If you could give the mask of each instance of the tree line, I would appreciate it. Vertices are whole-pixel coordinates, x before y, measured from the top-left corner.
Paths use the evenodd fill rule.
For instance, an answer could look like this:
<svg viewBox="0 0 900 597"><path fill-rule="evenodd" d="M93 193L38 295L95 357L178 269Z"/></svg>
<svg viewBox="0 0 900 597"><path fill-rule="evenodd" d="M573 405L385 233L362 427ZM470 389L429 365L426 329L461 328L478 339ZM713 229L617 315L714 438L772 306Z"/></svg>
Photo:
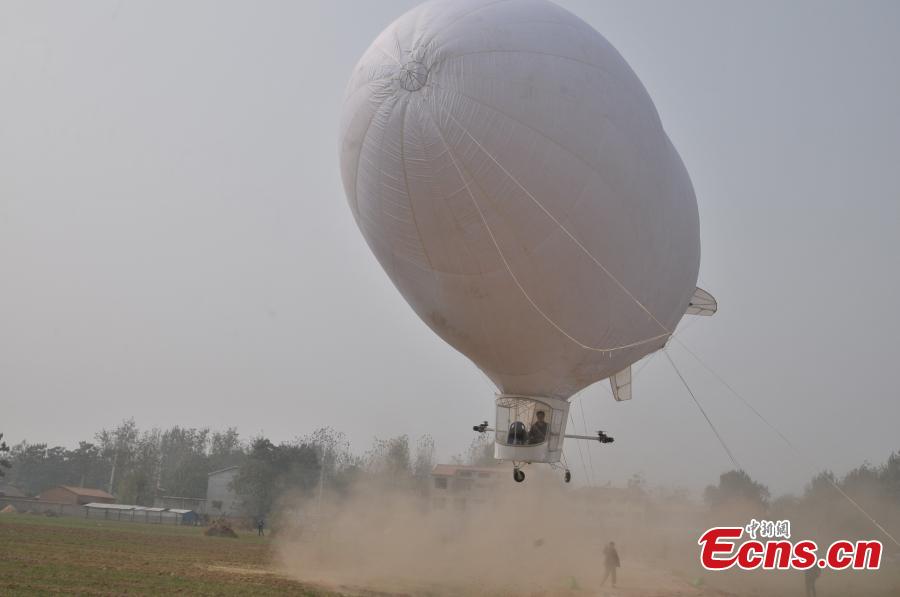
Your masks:
<svg viewBox="0 0 900 597"><path fill-rule="evenodd" d="M424 491L434 464L434 444L429 436L422 436L412 447L406 435L385 439L375 439L370 449L362 455L353 454L344 435L330 428L323 428L291 441L276 443L263 436L243 440L235 427L223 431L175 426L165 430L157 429L142 430L130 419L111 429L103 429L95 434L92 441L79 441L75 448L23 441L0 451L0 477L6 468L4 482L32 496L59 484L108 490L121 503L151 506L157 497L168 496L206 498L208 473L232 466L240 466L233 485L248 515L261 516L271 511L279 497L288 492L310 493L326 479L330 491L346 491L354 481L366 475L386 479L396 487L407 487Z"/></svg>
<svg viewBox="0 0 900 597"><path fill-rule="evenodd" d="M739 523L742 515L745 519L765 517L772 520L789 520L810 536L876 537L884 539L867 518L866 514L874 518L887 528L900 529L900 451L892 453L880 466L865 463L840 477L827 470L814 475L799 495L784 495L773 498L768 487L754 480L744 470L733 470L722 474L717 485L708 486L704 493L704 501L712 513L720 516L720 523L727 524Z"/></svg>
<svg viewBox="0 0 900 597"><path fill-rule="evenodd" d="M92 441L79 441L75 448L23 441L10 447L8 457L10 466L5 481L29 495L37 495L42 491L58 485L68 485L110 490L123 502L149 506L162 489L169 495L204 497L206 490L206 479L208 471L240 463L245 456L245 447L234 427L221 432L176 426L166 430L140 430L133 420L126 420L116 427L97 432Z"/></svg>
<svg viewBox="0 0 900 597"><path fill-rule="evenodd" d="M270 514L283 494L313 494L325 481L330 492L345 493L358 481L377 481L393 488L427 492L436 449L429 435L412 442L406 435L376 440L365 453L354 454L344 434L327 427L279 444L263 436L243 440L235 427L216 432L207 428L139 429L132 419L110 429L102 429L89 441L81 441L73 448L24 441L8 447L0 437L0 477L31 496L58 484L107 489L121 502L150 506L158 496L206 498L208 473L235 465L240 467L233 486L249 517ZM785 495L773 499L768 488L743 471L733 470L721 474L718 484L707 487L702 498L712 513L721 512L725 523L736 515L780 517L795 520L825 520L849 533L859 527L860 515L840 493L845 492L877 519L900 526L900 452L894 452L880 465L863 464L840 478L825 470L812 478L801 495ZM477 436L464 454L452 458L456 464L494 465L492 437ZM636 476L627 485L632 492L645 492L644 480Z"/></svg>

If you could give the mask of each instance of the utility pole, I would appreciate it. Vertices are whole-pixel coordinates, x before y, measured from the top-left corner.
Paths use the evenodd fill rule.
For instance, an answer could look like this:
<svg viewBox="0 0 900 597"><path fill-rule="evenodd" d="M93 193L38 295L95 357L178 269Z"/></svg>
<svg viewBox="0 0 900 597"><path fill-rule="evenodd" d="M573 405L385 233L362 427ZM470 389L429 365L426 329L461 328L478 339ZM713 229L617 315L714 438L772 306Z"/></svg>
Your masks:
<svg viewBox="0 0 900 597"><path fill-rule="evenodd" d="M111 472L108 489L108 493L113 494L113 490L115 475L118 452L118 448L114 453L114 459Z"/></svg>

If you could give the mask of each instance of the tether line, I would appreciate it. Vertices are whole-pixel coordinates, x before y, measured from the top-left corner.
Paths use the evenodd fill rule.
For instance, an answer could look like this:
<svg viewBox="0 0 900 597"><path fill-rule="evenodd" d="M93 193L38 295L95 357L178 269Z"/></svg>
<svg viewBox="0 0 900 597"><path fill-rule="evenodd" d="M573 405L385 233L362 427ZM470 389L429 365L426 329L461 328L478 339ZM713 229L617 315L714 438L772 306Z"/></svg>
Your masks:
<svg viewBox="0 0 900 597"><path fill-rule="evenodd" d="M819 470L825 470L820 464L797 447L773 424L756 409L721 376L706 363L680 339L675 338L680 345L733 395L741 401L752 413L781 438L794 453ZM858 503L844 491L834 479L827 477L829 482L839 494L851 504L868 520L896 545L900 548L900 542Z"/></svg>
<svg viewBox="0 0 900 597"><path fill-rule="evenodd" d="M730 459L737 470L743 470L743 468L739 463L704 409L674 362L671 358L667 350L663 349L663 353L669 361L676 373L693 400L695 404L707 422L710 428L716 436Z"/></svg>

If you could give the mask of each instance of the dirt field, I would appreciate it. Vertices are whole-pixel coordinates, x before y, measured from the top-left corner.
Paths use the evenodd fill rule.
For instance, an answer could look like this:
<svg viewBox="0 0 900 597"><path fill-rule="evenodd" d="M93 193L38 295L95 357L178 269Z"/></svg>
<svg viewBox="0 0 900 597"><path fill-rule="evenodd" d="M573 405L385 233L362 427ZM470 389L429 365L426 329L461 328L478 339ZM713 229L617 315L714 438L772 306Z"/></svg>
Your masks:
<svg viewBox="0 0 900 597"><path fill-rule="evenodd" d="M332 585L333 592L320 586L289 579L276 571L279 567L274 561L274 544L251 533L242 533L238 539L205 537L201 528L154 525L23 514L1 514L0 519L0 596L61 594L72 595L288 595L325 596L344 594L376 596L407 595L466 595L497 596L520 595L520 591L476 588L464 581L439 585L388 579L374 584L375 590L355 585ZM620 589L598 592L573 577L535 590L530 594L548 597L585 597L593 595L624 597L653 597L667 595L694 597L717 595L721 593L691 586L688 582L644 569L633 568ZM294 565L291 576L316 578L316 571L303 571Z"/></svg>
<svg viewBox="0 0 900 597"><path fill-rule="evenodd" d="M242 534L239 539L205 537L201 528L111 522L70 518L53 518L24 514L1 514L0 519L0 595L74 594L79 595L169 594L208 595L333 595L329 592L274 574L269 567L269 542L252 534Z"/></svg>
<svg viewBox="0 0 900 597"><path fill-rule="evenodd" d="M342 594L386 597L396 595L507 597L514 594L536 597L664 597L780 596L803 595L800 573L751 573L704 574L662 561L643 561L630 556L621 570L618 588L599 588L596 575L583 570L577 577L554 574L527 589L504 587L503 579L510 569L497 569L486 584L456 573L443 583L403 578L385 569L385 578L330 578L322 563L288 557L270 538L259 538L253 533L242 533L238 539L206 537L200 528L112 522L22 514L0 514L0 596L63 594L70 595L294 595L325 596ZM895 562L888 562L879 573L825 573L819 587L819 596L866 595L882 597L900 595L900 570ZM396 557L410 564L409 554L396 553Z"/></svg>

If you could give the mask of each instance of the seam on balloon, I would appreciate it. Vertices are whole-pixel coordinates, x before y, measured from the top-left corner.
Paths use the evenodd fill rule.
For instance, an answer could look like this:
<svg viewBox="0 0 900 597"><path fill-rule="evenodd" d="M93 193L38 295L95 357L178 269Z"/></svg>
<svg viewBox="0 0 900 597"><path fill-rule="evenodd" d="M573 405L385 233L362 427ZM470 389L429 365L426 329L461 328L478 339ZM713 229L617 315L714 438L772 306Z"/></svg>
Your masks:
<svg viewBox="0 0 900 597"><path fill-rule="evenodd" d="M475 13L493 6L506 2L513 1L511 0L496 0L496 1L485 4L475 7L475 8L460 15L441 27L441 31L448 31L450 27L451 27ZM422 46L426 47L435 41L440 32L438 32Z"/></svg>
<svg viewBox="0 0 900 597"><path fill-rule="evenodd" d="M512 27L517 27L520 25L538 25L542 24L551 25L557 25L571 29L577 33L581 33L577 27L571 23L565 23L561 21L549 21L544 19L529 21L513 21L504 23L501 27L495 23L491 23L485 27L481 27L470 31L470 33L495 32L499 30L507 30ZM433 53L438 54L447 47L453 38L445 40L441 45L434 48ZM449 31L449 27L443 27L441 33ZM438 32L434 37L430 43L437 41ZM433 65L436 66L444 60L440 60ZM476 52L470 52L468 54L478 53Z"/></svg>
<svg viewBox="0 0 900 597"><path fill-rule="evenodd" d="M346 92L343 102L344 106L360 92L367 89L371 85L382 82L391 80L391 77L384 77L376 79L371 79L362 84L349 93L349 96ZM387 93L386 88L383 92Z"/></svg>
<svg viewBox="0 0 900 597"><path fill-rule="evenodd" d="M393 29L393 35L399 59L402 59L403 55L403 51L398 33L396 26ZM402 64L401 67L402 69Z"/></svg>
<svg viewBox="0 0 900 597"><path fill-rule="evenodd" d="M390 217L395 220L400 221L397 217L385 211L384 186L385 171L374 161L371 163L376 164L376 170L378 174L378 179L377 210L383 221L385 217ZM396 95L391 96L394 100L384 116L384 126L382 126L381 135L378 145L378 153L384 153L384 142L387 135L388 125L394 110L397 104L398 99ZM390 248L391 266L391 270L396 271L396 264L397 256L395 252L395 246L394 242L389 240L388 245Z"/></svg>
<svg viewBox="0 0 900 597"><path fill-rule="evenodd" d="M360 165L362 161L365 147L371 127L376 117L383 107L392 96L387 94L384 99L378 104L369 120L360 142L360 146L357 158L356 171L354 175L354 184L353 188L354 192L354 206L356 214L360 214L358 198L359 194L359 181Z"/></svg>
<svg viewBox="0 0 900 597"><path fill-rule="evenodd" d="M423 239L416 215L414 204L410 189L406 163L405 144L406 123L410 100L407 98L403 108L403 114L401 119L400 150L400 162L404 180L406 195L413 221L423 254L430 269L434 269L426 246Z"/></svg>
<svg viewBox="0 0 900 597"><path fill-rule="evenodd" d="M587 61L572 57L564 56L547 52L523 49L498 50L481 50L474 52L455 54L442 60L441 63L446 63L462 57L490 54L527 54L545 56L578 63L600 71L612 77L614 76L604 67Z"/></svg>
<svg viewBox="0 0 900 597"><path fill-rule="evenodd" d="M610 184L606 181L601 173L597 170L595 166L580 156L575 152L548 135L528 124L508 114L499 108L467 94L435 82L430 85L439 89L465 98L477 105L497 113L511 121L545 139L557 147L566 154L574 158L590 171L603 186L608 189L613 190ZM581 200L580 199L574 203L566 216L566 218ZM612 127L614 126L610 120L606 119ZM581 194L583 195L587 188L584 188Z"/></svg>
<svg viewBox="0 0 900 597"><path fill-rule="evenodd" d="M474 254L466 241L463 226L462 226L451 208L447 207L447 211L455 227L459 234L460 244L469 256L472 262L478 270L477 274L460 273L459 274L442 270L436 270L442 275L471 277L476 275L483 276L491 272L486 272L482 269L481 264ZM422 147L422 151L426 159L426 163L431 163L436 156L429 156L425 145L423 141ZM440 198L442 202L465 190L464 184L459 190ZM460 272L463 269L460 261ZM421 108L422 103L421 99L419 103Z"/></svg>
<svg viewBox="0 0 900 597"><path fill-rule="evenodd" d="M585 246L535 197L503 166L468 131L448 110L447 114L478 147L486 155L501 169L508 178L512 181L580 248L616 285L666 332L666 336L672 332L656 318L643 303L632 294Z"/></svg>
<svg viewBox="0 0 900 597"><path fill-rule="evenodd" d="M399 66L402 68L402 64L397 57L393 56L387 51L376 44L373 43L371 47L375 49L381 53L385 56L392 60Z"/></svg>
<svg viewBox="0 0 900 597"><path fill-rule="evenodd" d="M567 154L579 161L602 181L603 179L601 173L597 171L596 167L571 149L563 145L558 141L541 131L515 117L508 114L501 109L482 100L460 91L436 82L434 82L430 85L446 92L452 93L467 99L471 102L495 112L501 115L515 123L529 130L550 142ZM606 120L612 124L607 117ZM605 181L604 185L609 186Z"/></svg>
<svg viewBox="0 0 900 597"><path fill-rule="evenodd" d="M467 180L456 161L452 150L446 140L431 110L429 110L429 114L454 166L464 185L501 260L516 285L533 308L552 326L571 341L586 350L604 353L630 348L652 342L670 336L668 332L664 334L620 346L609 348L601 348L588 345L580 341L568 333L551 318L538 306L525 289L511 268L480 207L472 192Z"/></svg>
<svg viewBox="0 0 900 597"><path fill-rule="evenodd" d="M450 207L446 207L448 213L459 235L461 245L472 261L479 273L475 274L458 274L447 272L443 270L435 270L444 275L451 275L472 276L476 275L483 276L487 273L481 268L481 264L475 256L465 239L465 234L462 226ZM464 185L459 190L440 198L441 202L445 202L459 192L464 191ZM429 161L428 153L423 142L423 153L426 157L426 161ZM463 270L461 261L460 260L459 270Z"/></svg>
<svg viewBox="0 0 900 597"><path fill-rule="evenodd" d="M453 213L448 207L448 212L460 234L461 243L463 248L469 255L479 272L480 277L485 275L480 263L466 241L460 224ZM484 324L484 314L479 303L477 303L478 323L483 339L494 359L498 359L498 353L494 345L491 341L491 336L488 334ZM422 152L426 158L426 163L432 163L432 160L428 159L428 153L423 139L422 146ZM440 131L432 118L432 121L439 136ZM420 108L424 105L424 101L419 100ZM443 272L439 272L443 275L449 275ZM447 151L449 156L449 147Z"/></svg>

